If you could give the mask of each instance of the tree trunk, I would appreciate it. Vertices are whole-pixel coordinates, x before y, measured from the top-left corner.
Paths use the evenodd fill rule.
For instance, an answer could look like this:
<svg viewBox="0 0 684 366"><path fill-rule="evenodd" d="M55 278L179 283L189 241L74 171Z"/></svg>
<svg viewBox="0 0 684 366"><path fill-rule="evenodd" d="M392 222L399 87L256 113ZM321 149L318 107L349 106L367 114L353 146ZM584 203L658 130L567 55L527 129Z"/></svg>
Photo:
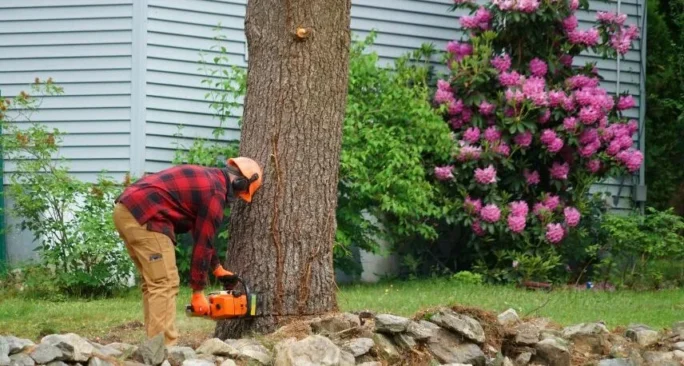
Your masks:
<svg viewBox="0 0 684 366"><path fill-rule="evenodd" d="M336 228L337 185L342 126L346 104L350 39L350 0L248 0L245 24L249 55L248 75L240 150L240 155L253 158L264 167L264 184L251 204L235 203L230 220L230 240L225 267L240 275L258 295L259 319L220 321L214 334L221 339L240 337L245 332L268 332L273 330L280 320L302 315L319 314L336 310L336 301L332 251Z"/></svg>

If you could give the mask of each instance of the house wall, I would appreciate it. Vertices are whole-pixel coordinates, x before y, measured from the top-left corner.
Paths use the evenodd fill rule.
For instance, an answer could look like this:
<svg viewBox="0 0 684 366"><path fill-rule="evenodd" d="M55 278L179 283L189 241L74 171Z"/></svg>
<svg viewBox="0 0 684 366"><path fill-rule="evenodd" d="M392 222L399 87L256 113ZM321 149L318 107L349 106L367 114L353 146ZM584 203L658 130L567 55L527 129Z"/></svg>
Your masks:
<svg viewBox="0 0 684 366"><path fill-rule="evenodd" d="M127 171L137 176L169 167L177 144L188 146L195 137L211 138L211 131L219 122L211 114L205 95L209 90L202 82L206 75L198 61L203 57L210 61L215 55L215 26L221 24L225 47L231 64L246 68L248 59L244 27L246 0L2 0L0 4L0 89L3 95L14 95L28 86L35 77L52 78L64 88L65 95L47 99L33 119L66 132L61 155L67 159L75 175L91 182L102 169L119 181ZM365 37L374 28L377 32L376 44L372 48L380 57L380 62L387 63L427 42L443 51L448 41L462 37L457 19L461 12L448 12L453 0L353 0L351 28L355 37ZM575 59L577 65L594 60L605 80L601 84L610 92L629 91L639 103L642 89L641 41L637 40L625 59L619 62L602 60L589 53ZM592 11L579 13L580 27L589 27L597 11L622 11L630 17L627 21L643 27L643 0L603 1L591 0ZM624 181L611 179L592 188L621 196L614 209L630 209L632 189L639 177L627 177ZM228 122L225 139L238 139L237 118L243 112L239 108ZM9 249L25 243L8 238ZM630 117L639 118L641 109L628 111ZM8 160L5 165L7 171L13 171L14 163ZM182 125L182 138L175 136ZM444 67L436 63L439 70L445 71Z"/></svg>

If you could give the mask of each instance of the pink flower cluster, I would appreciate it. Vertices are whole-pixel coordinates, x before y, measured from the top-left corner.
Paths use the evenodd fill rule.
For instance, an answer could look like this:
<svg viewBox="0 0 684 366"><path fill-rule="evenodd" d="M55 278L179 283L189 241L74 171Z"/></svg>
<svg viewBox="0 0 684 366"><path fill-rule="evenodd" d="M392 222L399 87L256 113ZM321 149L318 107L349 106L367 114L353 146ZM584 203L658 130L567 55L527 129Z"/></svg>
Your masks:
<svg viewBox="0 0 684 366"><path fill-rule="evenodd" d="M463 42L450 41L447 44L446 50L458 61L461 61L464 57L472 54L473 50L472 45L468 43Z"/></svg>
<svg viewBox="0 0 684 366"><path fill-rule="evenodd" d="M500 10L507 11L515 10L520 11L526 13L533 13L539 8L540 4L540 0L493 0L492 3L497 6Z"/></svg>
<svg viewBox="0 0 684 366"><path fill-rule="evenodd" d="M569 164L568 163L564 163L554 162L550 170L550 176L555 179L560 180L567 180L570 168Z"/></svg>
<svg viewBox="0 0 684 366"><path fill-rule="evenodd" d="M490 23L492 19L492 15L490 11L484 7L480 7L473 16L463 16L460 18L461 26L466 29L481 30L487 30L491 28Z"/></svg>
<svg viewBox="0 0 684 366"><path fill-rule="evenodd" d="M626 54L630 47L633 40L639 38L639 30L636 26L632 25L627 27L623 27L618 31L613 34L610 41L611 45L618 53L622 55Z"/></svg>
<svg viewBox="0 0 684 366"><path fill-rule="evenodd" d="M544 129L541 134L540 141L545 145L549 152L556 153L560 151L563 148L564 144L563 140L559 137L557 135L552 129Z"/></svg>
<svg viewBox="0 0 684 366"><path fill-rule="evenodd" d="M435 167L434 171L435 177L439 180L443 181L452 179L453 177L453 166L444 166L442 167Z"/></svg>
<svg viewBox="0 0 684 366"><path fill-rule="evenodd" d="M466 145L460 149L459 154L457 158L460 162L474 161L479 160L481 155L482 151L481 147L477 146Z"/></svg>
<svg viewBox="0 0 684 366"><path fill-rule="evenodd" d="M565 231L561 225L556 223L548 223L547 228L545 236L547 240L551 243L556 244L563 240L565 235Z"/></svg>
<svg viewBox="0 0 684 366"><path fill-rule="evenodd" d="M479 214L480 211L482 207L482 203L480 199L476 199L474 200L467 196L464 202L464 209L470 214Z"/></svg>
<svg viewBox="0 0 684 366"><path fill-rule="evenodd" d="M496 173L496 169L490 164L487 168L482 169L480 168L476 168L474 173L475 179L478 183L485 185L496 183L497 179Z"/></svg>
<svg viewBox="0 0 684 366"><path fill-rule="evenodd" d="M480 218L486 222L494 223L500 220L501 214L501 210L494 204L488 204L483 207L480 211Z"/></svg>
<svg viewBox="0 0 684 366"><path fill-rule="evenodd" d="M509 70L511 66L512 62L510 57L507 53L502 55L494 57L491 61L490 61L492 65L493 66L501 73L502 73Z"/></svg>
<svg viewBox="0 0 684 366"><path fill-rule="evenodd" d="M508 226L511 231L515 233L520 233L525 229L526 223L526 217L528 213L529 209L528 204L524 201L514 201L509 204L510 213L507 219Z"/></svg>

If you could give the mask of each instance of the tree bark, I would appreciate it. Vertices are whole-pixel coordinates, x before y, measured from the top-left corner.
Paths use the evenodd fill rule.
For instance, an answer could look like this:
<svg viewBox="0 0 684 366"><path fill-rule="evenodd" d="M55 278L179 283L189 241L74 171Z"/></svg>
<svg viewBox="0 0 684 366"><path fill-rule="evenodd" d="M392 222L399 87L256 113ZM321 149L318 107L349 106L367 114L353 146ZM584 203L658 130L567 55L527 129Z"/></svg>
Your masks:
<svg viewBox="0 0 684 366"><path fill-rule="evenodd" d="M253 158L264 167L264 184L251 204L236 203L232 209L230 221L230 239L225 268L240 274L258 295L259 318L222 321L217 324L215 336L222 339L239 337L246 332L271 332L280 320L294 316L317 314L337 310L332 251L336 228L337 185L342 126L346 103L348 76L348 59L350 43L350 0L249 0L245 20L249 57L246 95L241 136L240 155Z"/></svg>

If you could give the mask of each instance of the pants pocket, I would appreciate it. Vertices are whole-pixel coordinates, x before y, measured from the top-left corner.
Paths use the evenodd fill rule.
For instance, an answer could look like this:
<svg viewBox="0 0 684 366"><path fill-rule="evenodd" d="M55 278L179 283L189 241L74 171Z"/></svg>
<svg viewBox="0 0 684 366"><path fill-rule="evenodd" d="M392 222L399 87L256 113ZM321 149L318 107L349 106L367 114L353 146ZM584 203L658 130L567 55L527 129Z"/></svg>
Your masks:
<svg viewBox="0 0 684 366"><path fill-rule="evenodd" d="M147 259L148 263L149 276L151 281L158 281L167 278L167 271L166 267L162 253L155 253L150 255Z"/></svg>

